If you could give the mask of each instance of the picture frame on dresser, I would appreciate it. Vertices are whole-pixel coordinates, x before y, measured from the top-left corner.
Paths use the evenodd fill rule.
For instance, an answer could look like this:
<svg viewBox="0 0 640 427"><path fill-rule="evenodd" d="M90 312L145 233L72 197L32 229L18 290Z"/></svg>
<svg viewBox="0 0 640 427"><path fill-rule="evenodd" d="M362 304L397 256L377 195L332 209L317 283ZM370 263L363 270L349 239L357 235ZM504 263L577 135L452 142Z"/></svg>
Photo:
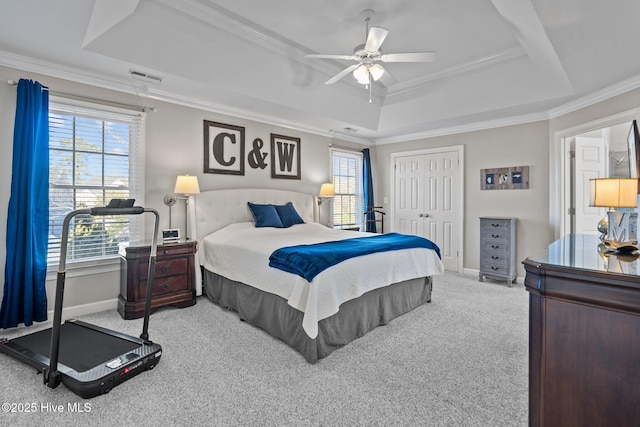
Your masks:
<svg viewBox="0 0 640 427"><path fill-rule="evenodd" d="M629 165L629 178L635 178L640 177L640 134L636 120L633 120L628 136L627 141L628 145ZM640 181L639 183L639 191L640 189Z"/></svg>

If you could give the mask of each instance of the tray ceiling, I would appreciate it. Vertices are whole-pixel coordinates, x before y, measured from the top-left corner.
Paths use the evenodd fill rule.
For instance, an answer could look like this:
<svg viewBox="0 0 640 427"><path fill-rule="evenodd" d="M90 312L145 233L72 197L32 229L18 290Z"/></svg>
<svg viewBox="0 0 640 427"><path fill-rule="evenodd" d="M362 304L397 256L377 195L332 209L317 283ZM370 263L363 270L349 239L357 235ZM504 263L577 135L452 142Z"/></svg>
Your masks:
<svg viewBox="0 0 640 427"><path fill-rule="evenodd" d="M640 3L636 0L484 0L397 0L377 1L309 0L242 0L32 0L28 2L5 2L0 20L0 64L71 78L157 98L321 133L373 142L388 142L482 122L506 121L518 117L544 118L553 109L623 81L636 81L640 73L636 22L640 17ZM322 84L352 62L337 60L304 59L306 53L352 54L354 47L366 39L363 9L375 9L371 24L389 29L382 52L437 51L436 63L392 63L384 65L396 82L387 87L374 82L371 105L368 91L350 75L331 86ZM161 77L161 84L132 79L130 69Z"/></svg>

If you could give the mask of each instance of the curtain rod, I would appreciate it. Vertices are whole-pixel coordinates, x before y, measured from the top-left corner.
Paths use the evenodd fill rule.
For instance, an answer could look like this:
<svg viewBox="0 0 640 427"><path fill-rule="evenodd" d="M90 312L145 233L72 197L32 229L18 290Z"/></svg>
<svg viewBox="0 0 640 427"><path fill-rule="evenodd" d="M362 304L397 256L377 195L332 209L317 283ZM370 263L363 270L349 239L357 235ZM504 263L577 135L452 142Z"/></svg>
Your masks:
<svg viewBox="0 0 640 427"><path fill-rule="evenodd" d="M333 144L329 144L330 149L331 148L335 148L347 151L350 151L362 153L362 149L358 149L350 147L341 146Z"/></svg>
<svg viewBox="0 0 640 427"><path fill-rule="evenodd" d="M97 103L104 105L133 110L144 112L150 111L154 112L158 111L156 107L134 106L134 105L110 101L78 95L54 91L50 90L47 86L43 86L43 89L49 91L50 95L58 96L70 99L81 101ZM7 80L7 84L12 86L16 86L19 82L12 80Z"/></svg>

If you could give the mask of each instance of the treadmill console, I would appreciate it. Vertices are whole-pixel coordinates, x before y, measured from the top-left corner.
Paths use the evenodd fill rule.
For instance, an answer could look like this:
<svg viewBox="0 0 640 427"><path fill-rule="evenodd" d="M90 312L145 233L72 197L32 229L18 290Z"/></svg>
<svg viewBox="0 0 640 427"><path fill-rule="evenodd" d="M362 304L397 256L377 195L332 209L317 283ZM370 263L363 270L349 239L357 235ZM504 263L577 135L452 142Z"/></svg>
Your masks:
<svg viewBox="0 0 640 427"><path fill-rule="evenodd" d="M108 368L112 369L116 369L126 364L139 357L139 355L133 352L129 353L114 359L110 361L105 364Z"/></svg>

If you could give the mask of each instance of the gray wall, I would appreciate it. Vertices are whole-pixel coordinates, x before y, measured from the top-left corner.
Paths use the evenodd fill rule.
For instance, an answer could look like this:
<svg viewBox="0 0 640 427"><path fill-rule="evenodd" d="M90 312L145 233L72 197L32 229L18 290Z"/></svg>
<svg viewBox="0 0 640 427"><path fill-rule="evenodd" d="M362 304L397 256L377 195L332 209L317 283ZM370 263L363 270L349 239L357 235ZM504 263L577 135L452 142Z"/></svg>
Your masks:
<svg viewBox="0 0 640 427"><path fill-rule="evenodd" d="M377 200L388 199L387 211L391 210L392 201L390 196L391 180L391 154L420 149L460 145L464 145L464 207L464 270L479 270L479 216L518 217L516 259L521 260L527 256L544 250L552 237L548 224L548 121L538 122L423 139L400 143L377 146L378 177ZM529 165L530 188L523 190L480 190L481 176L480 169L504 167ZM524 275L524 269L519 264L518 269L519 277ZM391 224L385 224L386 229L391 229Z"/></svg>
<svg viewBox="0 0 640 427"><path fill-rule="evenodd" d="M0 159L0 241L4 242L6 238L6 220L8 202L10 194L11 158L15 110L16 88L5 83L9 79L16 81L20 78L31 78L47 86L54 91L140 106L156 107L158 111L147 113L146 125L145 168L145 195L144 206L159 210L161 219L160 228L169 228L169 209L163 202L164 196L173 191L177 175L186 173L198 176L201 190L225 188L265 188L282 189L317 194L322 183L329 179L330 169L329 144L355 147L359 145L317 135L243 119L230 117L193 108L147 99L139 100L134 96L0 66L0 144L3 154ZM203 174L203 120L211 120L245 127L247 152L252 148L254 138L261 138L265 144L265 150L269 151L270 132L301 138L301 180L281 179L271 179L270 162L266 169L252 169L245 163L245 176ZM87 305L86 310L112 308L119 292L119 266L116 265L92 276L76 276L71 269L67 274L65 297L65 307ZM172 226L184 229L184 201L180 200L172 209ZM55 274L49 274L47 285L50 310L53 306ZM0 246L0 259L3 271L6 257L5 244ZM326 203L321 217L325 223L329 216ZM147 238L152 234L148 229Z"/></svg>
<svg viewBox="0 0 640 427"><path fill-rule="evenodd" d="M329 177L329 145L357 146L351 143L238 118L234 118L193 108L147 99L138 100L135 96L8 68L0 67L0 145L3 154L0 160L0 241L5 242L6 212L10 193L11 159L15 102L15 87L4 84L8 79L33 78L57 91L136 105L157 107L157 112L148 112L146 128L146 187L145 206L157 208L161 215L161 227L168 227L168 208L162 201L165 194L172 192L176 175L186 173L199 176L201 190L224 188L251 187L295 190L314 194ZM548 120L378 146L371 149L377 205L390 196L390 157L392 153L445 146L465 145L464 268L468 273L478 269L479 247L479 217L492 215L519 217L517 255L518 260L542 252L553 239L553 232L549 222L549 202L550 144L556 131L640 106L640 90L635 90L571 113ZM302 177L301 181L270 179L270 169L254 170L246 165L244 177L224 175L203 174L203 123L204 119L245 126L247 147L258 137L268 144L270 132L302 138ZM104 309L112 307L119 290L119 275L117 266L88 278L68 276L65 306L85 305L90 309ZM530 167L530 188L525 190L480 191L480 169L526 165ZM173 209L173 225L184 228L183 202L179 201ZM4 243L0 247L0 261L4 269L6 251ZM54 282L50 279L47 284L51 307ZM519 275L524 276L523 268L519 266Z"/></svg>

